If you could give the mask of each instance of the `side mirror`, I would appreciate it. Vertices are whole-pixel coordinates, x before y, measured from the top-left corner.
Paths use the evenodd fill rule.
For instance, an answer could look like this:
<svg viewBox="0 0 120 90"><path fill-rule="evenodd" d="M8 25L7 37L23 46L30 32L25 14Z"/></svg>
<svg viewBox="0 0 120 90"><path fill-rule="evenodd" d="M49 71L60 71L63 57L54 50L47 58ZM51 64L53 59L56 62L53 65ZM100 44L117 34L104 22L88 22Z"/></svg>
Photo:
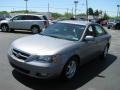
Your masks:
<svg viewBox="0 0 120 90"><path fill-rule="evenodd" d="M95 37L94 39L94 36L86 36L84 40L87 41L94 41Z"/></svg>

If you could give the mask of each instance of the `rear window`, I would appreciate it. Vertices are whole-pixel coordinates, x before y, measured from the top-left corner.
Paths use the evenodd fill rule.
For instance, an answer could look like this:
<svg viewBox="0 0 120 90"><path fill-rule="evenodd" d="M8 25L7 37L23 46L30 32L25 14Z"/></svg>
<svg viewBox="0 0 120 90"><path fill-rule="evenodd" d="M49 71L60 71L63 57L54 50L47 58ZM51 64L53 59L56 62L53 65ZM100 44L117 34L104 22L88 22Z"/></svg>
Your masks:
<svg viewBox="0 0 120 90"><path fill-rule="evenodd" d="M38 17L36 16L32 16L28 15L23 17L25 18L22 20L42 20Z"/></svg>
<svg viewBox="0 0 120 90"><path fill-rule="evenodd" d="M43 16L44 21L45 20L48 20L46 16Z"/></svg>

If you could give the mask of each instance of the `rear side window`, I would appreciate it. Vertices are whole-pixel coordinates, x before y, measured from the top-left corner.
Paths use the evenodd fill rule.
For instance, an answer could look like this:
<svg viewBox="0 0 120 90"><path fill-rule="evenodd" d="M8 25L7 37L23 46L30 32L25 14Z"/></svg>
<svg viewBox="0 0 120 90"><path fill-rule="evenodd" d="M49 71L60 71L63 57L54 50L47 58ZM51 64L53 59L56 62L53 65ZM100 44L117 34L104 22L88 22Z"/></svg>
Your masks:
<svg viewBox="0 0 120 90"><path fill-rule="evenodd" d="M96 36L106 35L104 34L108 33L103 29L105 28L100 27L102 26L97 25L93 26L95 27Z"/></svg>
<svg viewBox="0 0 120 90"><path fill-rule="evenodd" d="M91 25L89 26L88 27L86 32L86 36L94 36L95 37L96 36L94 30L93 26Z"/></svg>
<svg viewBox="0 0 120 90"><path fill-rule="evenodd" d="M22 16L16 16L12 19L15 20L22 20Z"/></svg>
<svg viewBox="0 0 120 90"><path fill-rule="evenodd" d="M31 19L34 20L40 20L42 19L36 16L31 16Z"/></svg>
<svg viewBox="0 0 120 90"><path fill-rule="evenodd" d="M43 16L44 21L45 20L48 20L46 16Z"/></svg>
<svg viewBox="0 0 120 90"><path fill-rule="evenodd" d="M23 16L23 20L42 20L40 18L36 16L32 16L26 15L27 16Z"/></svg>

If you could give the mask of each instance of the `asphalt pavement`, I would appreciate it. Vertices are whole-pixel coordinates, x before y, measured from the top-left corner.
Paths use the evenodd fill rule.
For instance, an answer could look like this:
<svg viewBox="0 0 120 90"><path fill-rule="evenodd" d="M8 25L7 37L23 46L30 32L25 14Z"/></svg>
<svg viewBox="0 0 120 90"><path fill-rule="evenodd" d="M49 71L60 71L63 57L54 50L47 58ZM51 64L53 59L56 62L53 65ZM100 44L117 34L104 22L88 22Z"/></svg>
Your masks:
<svg viewBox="0 0 120 90"><path fill-rule="evenodd" d="M0 90L120 90L120 31L116 30L108 30L108 31L112 36L111 46L109 51L109 55L107 57L106 61L101 61L100 59L96 59L89 63L81 67L81 68L78 75L75 79L75 80L68 82L63 82L56 79L54 80L42 80L29 77L21 74L15 71L9 64L7 57L7 52L9 47L11 43L12 42L17 39L22 37L32 35L30 32L24 32L20 31L12 33L10 33L0 32Z"/></svg>

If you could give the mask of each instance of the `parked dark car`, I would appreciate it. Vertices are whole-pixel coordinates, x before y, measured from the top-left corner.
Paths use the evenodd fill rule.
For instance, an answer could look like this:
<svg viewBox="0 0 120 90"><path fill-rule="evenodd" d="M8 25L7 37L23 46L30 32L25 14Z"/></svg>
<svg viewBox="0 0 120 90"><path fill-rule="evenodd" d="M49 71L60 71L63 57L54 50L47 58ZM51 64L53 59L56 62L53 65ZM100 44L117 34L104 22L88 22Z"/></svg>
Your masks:
<svg viewBox="0 0 120 90"><path fill-rule="evenodd" d="M97 23L103 25L101 26L106 26L107 24L107 20L103 19L99 19L95 22Z"/></svg>
<svg viewBox="0 0 120 90"><path fill-rule="evenodd" d="M108 29L112 29L110 28L115 29L120 29L120 19L112 19L110 20L109 21L107 27Z"/></svg>

